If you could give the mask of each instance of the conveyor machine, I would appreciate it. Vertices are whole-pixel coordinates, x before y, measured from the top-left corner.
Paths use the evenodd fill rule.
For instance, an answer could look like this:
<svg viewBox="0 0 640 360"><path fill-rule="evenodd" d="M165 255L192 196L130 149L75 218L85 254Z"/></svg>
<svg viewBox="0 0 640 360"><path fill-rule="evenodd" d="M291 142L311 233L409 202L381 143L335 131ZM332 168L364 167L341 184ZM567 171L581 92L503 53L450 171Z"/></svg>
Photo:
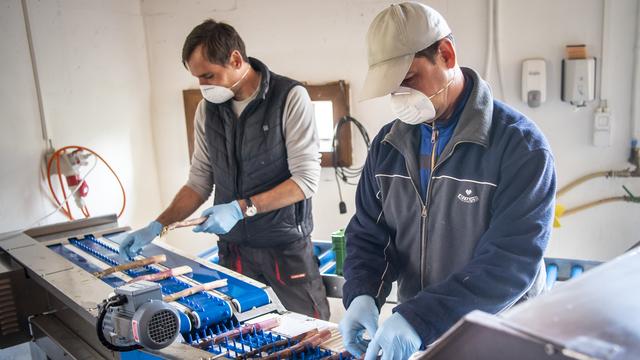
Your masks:
<svg viewBox="0 0 640 360"><path fill-rule="evenodd" d="M277 359L350 359L344 351L335 324L286 311L271 288L244 276L200 258L190 256L161 242L148 245L137 260L160 255L166 255L166 261L99 277L94 274L119 264L118 246L131 228L118 226L116 216L104 216L30 229L21 233L0 235L0 348L31 340L32 351L40 352L52 359L218 359L268 358ZM181 266L189 266L192 272L155 281L130 282L133 278L160 273ZM221 281L223 286L166 301L167 297L189 288Z"/></svg>

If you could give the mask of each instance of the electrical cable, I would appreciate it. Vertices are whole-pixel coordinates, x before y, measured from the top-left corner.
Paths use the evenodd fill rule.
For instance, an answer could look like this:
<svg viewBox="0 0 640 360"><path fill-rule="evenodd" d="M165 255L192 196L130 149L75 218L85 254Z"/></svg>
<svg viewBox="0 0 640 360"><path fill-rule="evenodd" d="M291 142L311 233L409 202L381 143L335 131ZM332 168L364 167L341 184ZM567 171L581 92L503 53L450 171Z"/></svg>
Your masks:
<svg viewBox="0 0 640 360"><path fill-rule="evenodd" d="M96 153L90 149L78 146L68 146L57 151L53 155L60 156L55 154L72 147L80 149L85 149L94 155L94 163L85 175L81 179L78 184L72 192L64 197L62 201L59 201L54 191L50 180L51 174L51 167L54 156L49 159L47 166L47 177L49 189L55 201L56 208L47 214L29 224L21 229L6 233L0 240L4 240L10 237L18 234L38 224L42 221L48 218L57 212L62 211L65 216L70 219L73 219L71 215L64 209L65 205L68 205L69 200L74 196L76 192L80 190L87 177L93 172L97 165L99 159L111 170L120 185L123 195L123 205L118 217L121 216L126 204L126 194L119 178L108 163ZM90 213L88 209L85 205L81 210L86 217L90 217ZM64 187L63 182L60 186Z"/></svg>
<svg viewBox="0 0 640 360"><path fill-rule="evenodd" d="M635 165L638 165L640 154L640 149L638 148L640 139L640 58L640 3L637 3L636 8L636 26L635 33L634 56L634 64L632 76L631 107L631 127L630 131L631 135L631 148L629 162Z"/></svg>
<svg viewBox="0 0 640 360"><path fill-rule="evenodd" d="M46 161L44 161L40 167L40 173L42 181L40 182L41 190L40 188L41 193L48 193L49 191L48 186L46 183ZM47 199L52 207L57 207L57 205L54 201L52 195L51 197L49 193L49 196L47 196Z"/></svg>
<svg viewBox="0 0 640 360"><path fill-rule="evenodd" d="M606 105L608 96L607 89L607 80L606 65L608 60L607 47L607 40L609 37L609 22L610 4L609 0L602 0L602 19L601 54L599 61L599 84L597 98L600 99L600 103L599 108L606 109L607 105Z"/></svg>
<svg viewBox="0 0 640 360"><path fill-rule="evenodd" d="M96 323L96 330L98 338L102 345L104 345L107 349L118 352L125 352L142 349L142 346L138 344L126 346L118 346L111 343L107 340L104 334L103 327L104 320L107 312L110 307L123 305L126 301L126 297L121 295L117 295L109 299L104 302Z"/></svg>
<svg viewBox="0 0 640 360"><path fill-rule="evenodd" d="M83 214L85 217L86 218L90 217L91 216L87 206L86 204L80 209Z"/></svg>
<svg viewBox="0 0 640 360"><path fill-rule="evenodd" d="M71 197L79 190L82 184L88 176L95 168L97 164L97 158L95 158L94 164L86 174L82 178L79 184L74 191L65 198L62 203L57 205L56 209L45 215L37 220L34 221L28 225L18 230L14 230L14 231L6 233L3 237L0 237L0 240L5 240L26 230L38 224L42 221L46 219L54 214L58 211L62 209L63 210L64 204L68 202Z"/></svg>
<svg viewBox="0 0 640 360"><path fill-rule="evenodd" d="M42 134L43 141L50 141L47 127L47 123L44 110L40 80L36 59L35 48L33 43L33 39L30 22L27 0L22 0L21 2L26 34L30 57L35 88Z"/></svg>
<svg viewBox="0 0 640 360"><path fill-rule="evenodd" d="M501 60L500 47L500 31L499 4L499 0L495 0L494 11L494 24L495 50L496 54L495 55L499 86L501 95L502 97L501 101L506 101L506 95L504 90L503 77L503 72Z"/></svg>
<svg viewBox="0 0 640 360"><path fill-rule="evenodd" d="M57 157L55 152L53 158L51 159L55 158L56 160L56 169L63 197L67 198L64 183L62 179L62 175L60 165L60 159L59 154ZM72 219L73 221L73 216L72 216L70 207L69 202L65 202L66 209L66 213L71 221ZM51 188L50 176L48 172L47 180L48 178L50 188L52 191L53 196L57 203L57 198L55 194ZM62 151L62 153L66 154L66 151Z"/></svg>
<svg viewBox="0 0 640 360"><path fill-rule="evenodd" d="M65 204L69 201L70 198L74 196L77 191L79 191L86 178L91 174L97 165L98 161L97 157L94 157L94 163L87 173L83 176L78 186L64 199L63 198L62 204L58 203L58 205L56 209L44 216L28 225L25 229L29 228L37 224L51 216L63 208Z"/></svg>
<svg viewBox="0 0 640 360"><path fill-rule="evenodd" d="M123 185L119 177L107 161L94 151L82 146L73 145L69 146L66 146L57 150L50 158L47 165L47 180L49 187L49 189L57 205L67 206L65 211L63 208L63 212L71 221L73 218L68 201L60 203L51 183L51 168L55 159L56 161L56 169L58 173L58 179L60 183L64 198L67 198L60 167L60 156L70 149L74 149L76 151L85 151L93 155L103 163L104 163L117 180L121 190L123 200L121 209L117 216L121 217L126 207L126 193ZM88 208L85 205L81 210L87 218L89 214ZM80 189L82 184L78 184L75 189Z"/></svg>
<svg viewBox="0 0 640 360"><path fill-rule="evenodd" d="M488 43L487 45L487 49L485 63L485 67L483 77L487 81L489 78L492 60L494 34L493 36L494 10L494 0L488 0L488 8L487 39Z"/></svg>
<svg viewBox="0 0 640 360"><path fill-rule="evenodd" d="M345 124L353 123L360 133L368 151L370 147L370 138L364 126L354 118L348 115L341 118L335 126L332 141L332 159L340 203L339 204L339 210L342 215L347 212L346 204L343 199L341 186L340 183L341 181L349 185L357 185L357 181L353 182L353 180L359 178L360 175L364 167L364 165L356 167L344 166L340 166L338 153L340 149L339 138L340 130Z"/></svg>

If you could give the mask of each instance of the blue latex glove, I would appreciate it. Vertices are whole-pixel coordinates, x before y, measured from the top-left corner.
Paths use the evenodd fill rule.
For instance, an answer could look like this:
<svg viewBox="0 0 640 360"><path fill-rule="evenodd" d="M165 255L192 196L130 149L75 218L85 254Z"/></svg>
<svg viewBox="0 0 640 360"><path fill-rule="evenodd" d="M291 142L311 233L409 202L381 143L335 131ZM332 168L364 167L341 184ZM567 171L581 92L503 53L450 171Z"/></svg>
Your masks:
<svg viewBox="0 0 640 360"><path fill-rule="evenodd" d="M370 343L366 351L365 360L376 360L380 350L382 350L381 360L406 360L414 353L419 350L422 344L422 340L413 327L407 321L400 313L395 313L384 322Z"/></svg>
<svg viewBox="0 0 640 360"><path fill-rule="evenodd" d="M203 232L218 234L226 234L234 227L239 220L243 219L243 215L240 207L238 201L234 201L229 203L217 205L207 209L201 215L209 218L203 223L193 228L194 233Z"/></svg>
<svg viewBox="0 0 640 360"><path fill-rule="evenodd" d="M153 221L148 226L128 234L120 244L119 251L120 258L123 263L129 262L142 251L142 248L152 242L160 233L162 231L163 225L157 221Z"/></svg>
<svg viewBox="0 0 640 360"><path fill-rule="evenodd" d="M379 312L374 300L370 295L361 295L353 299L339 325L339 329L342 336L345 349L358 358L366 351L369 341L363 338L365 329L371 339L376 335Z"/></svg>

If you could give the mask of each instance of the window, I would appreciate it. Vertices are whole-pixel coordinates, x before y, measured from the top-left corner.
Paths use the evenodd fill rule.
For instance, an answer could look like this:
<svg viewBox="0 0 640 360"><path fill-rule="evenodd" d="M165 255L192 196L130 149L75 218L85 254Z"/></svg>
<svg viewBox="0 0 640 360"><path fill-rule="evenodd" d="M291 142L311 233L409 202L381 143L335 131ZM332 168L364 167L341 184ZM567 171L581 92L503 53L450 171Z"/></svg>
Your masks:
<svg viewBox="0 0 640 360"><path fill-rule="evenodd" d="M330 101L323 100L321 101L312 101L314 109L317 130L320 142L320 152L331 152L332 148L333 132L334 128L333 123L333 103Z"/></svg>
<svg viewBox="0 0 640 360"><path fill-rule="evenodd" d="M333 161L332 144L334 127L342 117L349 115L349 86L345 81L341 80L335 82L319 85L304 84L314 105L316 124L320 141L320 151L322 155L322 159L321 163L323 167L333 167ZM341 130L337 137L337 165L346 167L351 165L352 161L351 130L351 123L341 127Z"/></svg>

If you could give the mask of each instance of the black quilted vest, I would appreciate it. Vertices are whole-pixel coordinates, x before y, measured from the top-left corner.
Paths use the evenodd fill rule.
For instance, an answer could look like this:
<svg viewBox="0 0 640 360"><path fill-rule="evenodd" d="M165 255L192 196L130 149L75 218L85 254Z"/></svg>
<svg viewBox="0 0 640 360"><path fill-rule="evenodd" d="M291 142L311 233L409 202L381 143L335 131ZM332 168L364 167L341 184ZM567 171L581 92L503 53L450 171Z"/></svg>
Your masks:
<svg viewBox="0 0 640 360"><path fill-rule="evenodd" d="M256 59L249 58L251 66L261 74L261 83L256 98L250 102L238 118L232 109L231 100L221 104L206 103L206 116L205 131L215 187L215 197L214 204L221 204L240 199L244 199L269 190L291 177L288 166L283 127L283 114L287 97L290 91L298 82L271 72L263 63ZM260 248L286 244L309 236L313 228L310 198L280 209L241 220L228 234L220 235L220 239L242 245Z"/></svg>

